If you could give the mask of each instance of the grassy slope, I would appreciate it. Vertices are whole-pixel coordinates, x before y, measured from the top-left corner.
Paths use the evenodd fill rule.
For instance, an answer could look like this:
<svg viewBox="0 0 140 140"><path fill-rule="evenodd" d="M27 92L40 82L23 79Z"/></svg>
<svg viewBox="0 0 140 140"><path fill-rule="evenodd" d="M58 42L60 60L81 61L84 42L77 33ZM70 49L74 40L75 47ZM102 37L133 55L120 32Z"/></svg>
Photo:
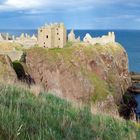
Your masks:
<svg viewBox="0 0 140 140"><path fill-rule="evenodd" d="M48 95L42 93L39 97L36 97L28 91L17 87L11 86L7 86L1 85L0 88L0 140L59 140L101 140L131 140L140 138L140 131L139 126L131 122L127 122L122 120L117 120L113 118L107 116L99 115L92 115L90 112L88 107L78 110L71 106L71 104L63 100L48 94Z"/></svg>

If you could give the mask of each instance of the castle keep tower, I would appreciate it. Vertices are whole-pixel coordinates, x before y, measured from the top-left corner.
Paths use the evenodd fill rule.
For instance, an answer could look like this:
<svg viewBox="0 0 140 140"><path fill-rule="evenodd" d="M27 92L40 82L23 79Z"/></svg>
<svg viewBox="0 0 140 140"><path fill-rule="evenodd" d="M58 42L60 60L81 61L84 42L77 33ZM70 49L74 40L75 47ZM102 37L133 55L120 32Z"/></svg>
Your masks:
<svg viewBox="0 0 140 140"><path fill-rule="evenodd" d="M56 23L54 24L46 25L38 29L38 44L40 47L49 48L63 48L66 44L66 37L67 39L66 35L67 37L66 33L66 29L63 23L58 24Z"/></svg>

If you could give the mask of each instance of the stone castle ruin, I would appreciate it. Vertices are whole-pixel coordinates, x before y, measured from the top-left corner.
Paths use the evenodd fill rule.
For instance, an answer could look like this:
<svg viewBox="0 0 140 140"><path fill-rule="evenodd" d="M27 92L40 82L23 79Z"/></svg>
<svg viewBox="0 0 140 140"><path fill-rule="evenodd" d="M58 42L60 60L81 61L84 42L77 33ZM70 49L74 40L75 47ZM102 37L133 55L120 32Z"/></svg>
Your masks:
<svg viewBox="0 0 140 140"><path fill-rule="evenodd" d="M0 33L0 42L13 42L21 44L24 48L25 47L29 48L34 46L37 45L40 47L47 48L62 48L66 45L67 41L70 42L81 42L80 37L76 38L76 36L74 32L74 30L70 30L72 31L70 32L67 37L67 31L63 23L53 23L55 24L51 24L43 26L38 29L38 34L37 36L33 35L31 36L27 34L22 33L19 37L11 36L7 33L3 36L4 35ZM95 38L91 36L91 35L87 33L85 37L83 38L83 42L86 43L94 45L97 44L101 44L103 45L109 43L115 43L115 33L113 32L109 32L108 35L104 35L101 37L95 37Z"/></svg>
<svg viewBox="0 0 140 140"><path fill-rule="evenodd" d="M9 41L10 39L10 37L8 33L4 34L1 34L0 32L0 42Z"/></svg>
<svg viewBox="0 0 140 140"><path fill-rule="evenodd" d="M55 23L55 24L46 25L38 29L38 44L40 47L49 48L62 48L66 45L67 37L66 33L66 29L63 23L57 24L59 23Z"/></svg>
<svg viewBox="0 0 140 140"><path fill-rule="evenodd" d="M24 46L25 47L30 47L35 45L38 44L38 39L37 38L34 34L31 36L27 34L22 33L19 37L15 37L14 35L10 36L7 32L6 34L1 34L0 32L0 42L5 42L18 43Z"/></svg>
<svg viewBox="0 0 140 140"><path fill-rule="evenodd" d="M38 40L36 36L34 34L31 36L26 33L26 34L23 33L19 36L21 37L16 37L16 38L14 36L13 39L13 40L14 42L22 44L23 46L30 47L35 45L38 44ZM14 37L16 39L14 40Z"/></svg>
<svg viewBox="0 0 140 140"><path fill-rule="evenodd" d="M87 43L94 45L96 44L100 44L104 45L108 43L115 43L115 33L113 32L109 32L108 35L105 35L101 37L93 38L89 35L91 34L86 34L86 35L83 40L86 44Z"/></svg>

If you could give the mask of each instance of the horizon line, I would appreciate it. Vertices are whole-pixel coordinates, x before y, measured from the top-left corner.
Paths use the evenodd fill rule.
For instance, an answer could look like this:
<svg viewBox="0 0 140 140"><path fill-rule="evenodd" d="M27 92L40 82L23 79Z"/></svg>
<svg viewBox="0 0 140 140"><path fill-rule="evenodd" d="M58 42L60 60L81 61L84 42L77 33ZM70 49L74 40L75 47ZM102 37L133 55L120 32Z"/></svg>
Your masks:
<svg viewBox="0 0 140 140"><path fill-rule="evenodd" d="M138 30L139 32L140 29L122 29L124 28L120 29L122 28L118 29L117 28L115 29L110 29L112 28L108 29L100 29L102 28L98 29L99 28L95 29L87 29L89 28L85 29L87 28L79 29L78 28L76 29L71 28L71 29L66 29L68 30L72 30L72 29L75 30ZM37 29L33 28L35 29L31 28L10 28L8 29L4 28L0 28L0 30L38 30L38 27Z"/></svg>

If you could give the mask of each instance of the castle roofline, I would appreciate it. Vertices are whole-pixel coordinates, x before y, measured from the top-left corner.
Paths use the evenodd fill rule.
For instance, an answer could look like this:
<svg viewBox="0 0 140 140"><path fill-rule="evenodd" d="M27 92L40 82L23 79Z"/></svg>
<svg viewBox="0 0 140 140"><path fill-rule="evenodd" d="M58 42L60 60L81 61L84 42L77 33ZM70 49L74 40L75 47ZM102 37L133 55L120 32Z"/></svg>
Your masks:
<svg viewBox="0 0 140 140"><path fill-rule="evenodd" d="M60 27L64 27L64 23L49 23L51 24L46 24L38 29L52 28L56 27L56 26Z"/></svg>

